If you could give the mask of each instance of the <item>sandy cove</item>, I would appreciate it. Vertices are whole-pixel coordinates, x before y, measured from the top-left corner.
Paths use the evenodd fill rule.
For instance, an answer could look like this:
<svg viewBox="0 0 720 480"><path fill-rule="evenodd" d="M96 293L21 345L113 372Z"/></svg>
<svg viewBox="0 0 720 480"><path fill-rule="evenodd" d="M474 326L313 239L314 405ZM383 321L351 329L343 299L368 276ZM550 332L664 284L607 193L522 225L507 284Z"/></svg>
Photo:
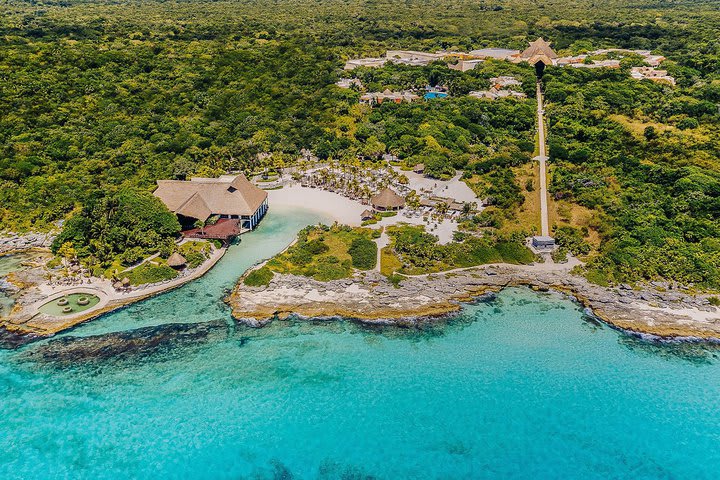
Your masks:
<svg viewBox="0 0 720 480"><path fill-rule="evenodd" d="M345 317L372 324L412 325L420 318L444 316L459 311L463 302L469 302L484 294L497 292L507 287L526 286L541 291L555 290L571 296L609 325L626 331L666 338L686 338L720 340L720 311L709 304L706 298L675 291L667 292L655 292L625 288L606 288L591 284L583 278L569 273L567 266L539 264L532 266L493 265L451 272L412 277L407 277L397 289L384 277L375 272L365 272L352 278L327 282L322 282L292 275L276 275L267 287L249 287L239 283L227 299L236 320L251 326L262 326L276 318L285 318L291 315L320 318Z"/></svg>

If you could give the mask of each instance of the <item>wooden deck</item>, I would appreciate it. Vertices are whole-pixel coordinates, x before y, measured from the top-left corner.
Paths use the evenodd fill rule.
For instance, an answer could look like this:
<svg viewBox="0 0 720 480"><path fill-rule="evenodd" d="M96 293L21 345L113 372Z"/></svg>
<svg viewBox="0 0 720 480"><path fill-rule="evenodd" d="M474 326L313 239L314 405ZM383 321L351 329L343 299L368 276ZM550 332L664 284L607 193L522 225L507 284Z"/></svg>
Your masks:
<svg viewBox="0 0 720 480"><path fill-rule="evenodd" d="M204 229L200 229L196 228L182 231L182 235L189 238L210 239L216 239L225 241L237 236L247 230L242 228L240 224L241 220L239 219L220 219L215 224L206 226Z"/></svg>

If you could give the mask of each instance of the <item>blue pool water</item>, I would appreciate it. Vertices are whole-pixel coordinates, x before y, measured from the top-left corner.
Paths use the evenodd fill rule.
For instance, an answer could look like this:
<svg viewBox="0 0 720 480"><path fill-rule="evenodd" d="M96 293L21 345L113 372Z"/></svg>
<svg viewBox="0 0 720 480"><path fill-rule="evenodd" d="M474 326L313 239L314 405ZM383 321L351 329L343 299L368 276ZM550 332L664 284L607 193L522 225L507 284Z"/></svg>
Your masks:
<svg viewBox="0 0 720 480"><path fill-rule="evenodd" d="M424 96L425 99L445 98L449 95L448 94L443 92L427 92Z"/></svg>
<svg viewBox="0 0 720 480"><path fill-rule="evenodd" d="M0 355L0 479L41 478L333 479L622 478L717 478L720 461L720 352L710 346L654 344L635 339L586 318L577 306L563 297L520 289L505 291L492 301L468 306L458 318L422 329L366 328L347 322L276 322L260 331L233 326L220 295L249 264L287 244L301 225L319 218L299 212L273 212L258 231L246 236L208 276L187 286L83 326L71 335L97 335L172 322L228 321L229 331L210 341L119 360L101 359L68 367L26 357L44 345L42 342Z"/></svg>

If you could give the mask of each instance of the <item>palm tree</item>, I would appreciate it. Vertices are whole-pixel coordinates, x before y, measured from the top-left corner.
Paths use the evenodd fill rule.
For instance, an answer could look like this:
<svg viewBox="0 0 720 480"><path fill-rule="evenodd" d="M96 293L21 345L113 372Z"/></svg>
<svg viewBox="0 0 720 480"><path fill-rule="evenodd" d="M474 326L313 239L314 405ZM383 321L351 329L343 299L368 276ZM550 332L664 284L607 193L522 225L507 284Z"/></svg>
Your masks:
<svg viewBox="0 0 720 480"><path fill-rule="evenodd" d="M196 228L200 229L200 233L201 235L205 235L204 229L206 225L206 221L202 220L199 219L195 221L194 226Z"/></svg>

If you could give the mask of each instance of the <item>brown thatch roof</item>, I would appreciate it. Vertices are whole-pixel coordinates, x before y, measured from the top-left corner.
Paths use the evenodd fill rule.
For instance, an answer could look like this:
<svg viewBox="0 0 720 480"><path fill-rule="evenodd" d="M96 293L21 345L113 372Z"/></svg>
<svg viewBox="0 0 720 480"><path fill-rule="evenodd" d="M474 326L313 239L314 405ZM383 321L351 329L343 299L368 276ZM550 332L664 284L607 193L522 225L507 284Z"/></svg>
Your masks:
<svg viewBox="0 0 720 480"><path fill-rule="evenodd" d="M253 215L267 198L267 193L249 182L242 173L234 177L208 178L193 178L189 181L169 180L158 180L158 186L154 193L172 212L188 217L205 220L212 215L239 215L248 216Z"/></svg>
<svg viewBox="0 0 720 480"><path fill-rule="evenodd" d="M368 209L367 209L361 213L361 219L364 220L369 219L374 217L374 214Z"/></svg>
<svg viewBox="0 0 720 480"><path fill-rule="evenodd" d="M405 199L389 188L385 188L377 194L371 198L371 203L374 207L385 208L397 208L405 206Z"/></svg>
<svg viewBox="0 0 720 480"><path fill-rule="evenodd" d="M552 64L552 60L558 58L557 54L553 51L548 42L541 38L539 38L535 41L530 43L530 46L520 54L520 58L527 60L533 64L541 61L547 65Z"/></svg>
<svg viewBox="0 0 720 480"><path fill-rule="evenodd" d="M173 267L180 267L186 264L186 260L182 255L177 252L175 252L168 258L167 262L168 266Z"/></svg>
<svg viewBox="0 0 720 480"><path fill-rule="evenodd" d="M413 172L417 173L421 173L424 172L425 168L425 165L421 163L416 165L413 168Z"/></svg>
<svg viewBox="0 0 720 480"><path fill-rule="evenodd" d="M128 277L124 277L122 280L122 284L125 286L130 285L130 279Z"/></svg>

